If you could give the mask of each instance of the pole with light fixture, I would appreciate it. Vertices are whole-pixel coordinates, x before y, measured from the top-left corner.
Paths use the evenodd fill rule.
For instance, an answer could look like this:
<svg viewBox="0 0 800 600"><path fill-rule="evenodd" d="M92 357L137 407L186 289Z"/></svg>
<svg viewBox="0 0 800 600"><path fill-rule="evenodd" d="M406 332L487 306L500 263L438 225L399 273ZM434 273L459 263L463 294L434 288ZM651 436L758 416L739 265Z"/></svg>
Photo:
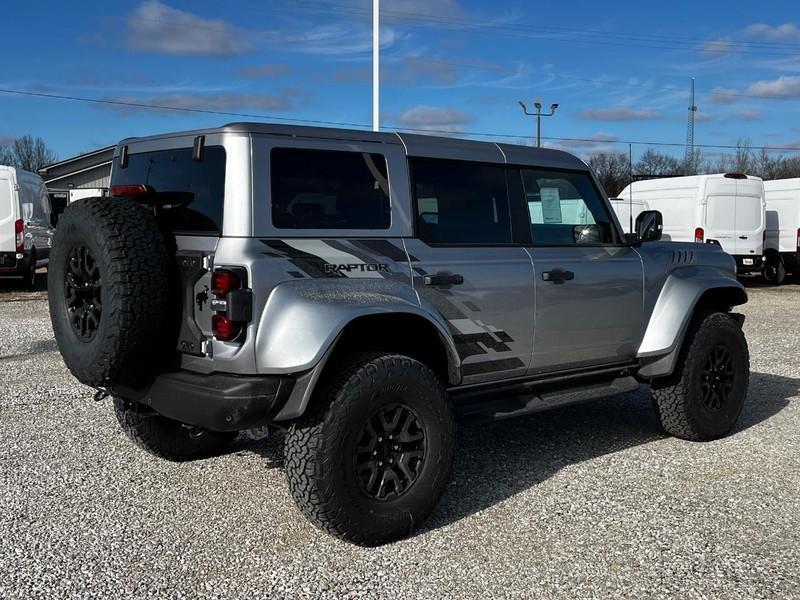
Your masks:
<svg viewBox="0 0 800 600"><path fill-rule="evenodd" d="M542 113L542 103L535 100L534 105L536 112L529 112L525 104L520 100L518 102L522 109L525 115L533 116L537 116L537 147L541 147L541 118L553 116L559 105L558 103L551 104L550 111L549 113Z"/></svg>
<svg viewBox="0 0 800 600"><path fill-rule="evenodd" d="M380 37L379 26L380 0L373 0L373 131L379 131L380 126L379 103L379 87L380 83L379 62L379 53Z"/></svg>

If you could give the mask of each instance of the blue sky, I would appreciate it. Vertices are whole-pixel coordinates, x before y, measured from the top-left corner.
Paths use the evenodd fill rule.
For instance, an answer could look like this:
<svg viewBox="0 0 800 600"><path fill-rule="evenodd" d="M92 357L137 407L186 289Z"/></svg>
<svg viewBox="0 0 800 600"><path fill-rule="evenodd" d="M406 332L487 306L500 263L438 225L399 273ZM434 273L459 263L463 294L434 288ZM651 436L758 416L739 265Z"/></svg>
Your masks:
<svg viewBox="0 0 800 600"><path fill-rule="evenodd" d="M800 14L795 1L741 2L602 3L598 2L478 2L474 0L383 0L382 55L382 121L386 128L413 128L462 133L489 132L504 134L511 140L535 132L535 119L521 115L518 99L561 104L555 117L543 120L543 135L594 141L547 141L581 155L612 149L627 151L626 140L682 143L685 139L689 77L698 79L696 143L725 145L747 136L755 146L800 147ZM370 126L371 118L371 0L157 0L114 2L96 0L48 1L9 4L4 11L4 22L18 24L3 31L0 88L177 108L217 110L294 119L317 119ZM0 93L0 143L26 133L43 136L61 158L116 142L123 137L210 126L244 118L97 104Z"/></svg>

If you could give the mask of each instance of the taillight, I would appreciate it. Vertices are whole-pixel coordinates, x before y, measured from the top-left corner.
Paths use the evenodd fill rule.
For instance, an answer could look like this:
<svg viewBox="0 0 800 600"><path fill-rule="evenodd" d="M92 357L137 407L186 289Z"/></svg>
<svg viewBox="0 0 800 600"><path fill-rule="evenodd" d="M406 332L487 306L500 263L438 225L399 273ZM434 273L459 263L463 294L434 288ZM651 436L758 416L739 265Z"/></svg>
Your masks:
<svg viewBox="0 0 800 600"><path fill-rule="evenodd" d="M240 337L246 324L252 320L252 291L244 287L246 282L246 270L239 268L229 269L221 268L214 271L211 278L211 290L216 298L210 303L215 312L212 316L212 333L217 340L224 341L232 341Z"/></svg>
<svg viewBox="0 0 800 600"><path fill-rule="evenodd" d="M237 323L230 320L225 314L217 313L212 316L212 331L215 338L222 341L230 341L236 338L240 334L242 326L241 323Z"/></svg>
<svg viewBox="0 0 800 600"><path fill-rule="evenodd" d="M123 185L112 185L110 188L110 195L114 197L133 196L145 196L153 193L154 191L151 187L144 184L125 184Z"/></svg>
<svg viewBox="0 0 800 600"><path fill-rule="evenodd" d="M229 270L219 269L212 274L211 285L211 289L213 293L219 296L224 296L234 289L238 289L241 285L240 277L235 273Z"/></svg>
<svg viewBox="0 0 800 600"><path fill-rule="evenodd" d="M800 252L800 228L798 228L797 232L796 247L797 250L799 254Z"/></svg>
<svg viewBox="0 0 800 600"><path fill-rule="evenodd" d="M704 241L704 229L699 227L695 229L694 237L694 241L697 243L703 243Z"/></svg>
<svg viewBox="0 0 800 600"><path fill-rule="evenodd" d="M21 254L24 250L24 221L20 219L15 221L14 227L15 233L15 238L16 252Z"/></svg>

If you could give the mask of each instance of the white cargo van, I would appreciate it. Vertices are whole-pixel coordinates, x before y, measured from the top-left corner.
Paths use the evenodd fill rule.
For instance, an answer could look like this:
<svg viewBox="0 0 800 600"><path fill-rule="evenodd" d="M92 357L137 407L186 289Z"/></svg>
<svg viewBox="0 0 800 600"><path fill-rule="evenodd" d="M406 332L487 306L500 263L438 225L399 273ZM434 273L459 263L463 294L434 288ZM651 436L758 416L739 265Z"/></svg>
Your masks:
<svg viewBox="0 0 800 600"><path fill-rule="evenodd" d="M47 266L54 230L48 193L43 181L38 175L11 167L0 166L0 277L9 277L22 278L28 287L34 288L36 284L35 272L38 267Z"/></svg>
<svg viewBox="0 0 800 600"><path fill-rule="evenodd" d="M766 204L766 232L764 276L767 281L778 285L783 282L788 271L796 276L800 274L800 178L764 181Z"/></svg>
<svg viewBox="0 0 800 600"><path fill-rule="evenodd" d="M636 217L644 211L650 210L648 204L642 200L618 197L609 199L621 225L625 233L634 233Z"/></svg>
<svg viewBox="0 0 800 600"><path fill-rule="evenodd" d="M682 242L717 243L728 253L736 259L738 273L761 273L763 261L765 222L764 184L760 178L734 173L728 173L636 181L619 194L620 200L634 201L634 207L646 205L648 209L661 211L663 218L663 239ZM621 221L630 219L626 213L618 214ZM623 202L613 203L614 209L622 209Z"/></svg>

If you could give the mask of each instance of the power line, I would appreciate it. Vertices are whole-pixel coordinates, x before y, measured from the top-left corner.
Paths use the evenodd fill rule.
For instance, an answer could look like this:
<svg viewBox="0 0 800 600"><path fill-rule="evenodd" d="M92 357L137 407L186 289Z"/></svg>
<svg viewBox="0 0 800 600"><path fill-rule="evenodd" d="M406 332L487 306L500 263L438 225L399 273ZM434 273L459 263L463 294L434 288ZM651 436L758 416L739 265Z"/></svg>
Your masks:
<svg viewBox="0 0 800 600"><path fill-rule="evenodd" d="M94 98L4 88L0 88L0 93L32 97L143 109L205 114L212 115L306 124L369 129L370 123L359 123L275 116L273 115L204 109ZM498 139L534 139L534 136L522 135L514 133L487 132L483 131L463 131L455 132L444 129L407 127L401 124L390 124L395 130L419 133L452 135L456 133L460 135L483 137ZM642 146L684 147L684 143L663 142L640 140L607 140L592 138L585 138L542 136L543 140L558 142L571 142L617 144L632 144ZM796 152L800 151L800 147L758 146L749 146L754 150L787 151ZM737 149L737 145L695 144L694 148Z"/></svg>

